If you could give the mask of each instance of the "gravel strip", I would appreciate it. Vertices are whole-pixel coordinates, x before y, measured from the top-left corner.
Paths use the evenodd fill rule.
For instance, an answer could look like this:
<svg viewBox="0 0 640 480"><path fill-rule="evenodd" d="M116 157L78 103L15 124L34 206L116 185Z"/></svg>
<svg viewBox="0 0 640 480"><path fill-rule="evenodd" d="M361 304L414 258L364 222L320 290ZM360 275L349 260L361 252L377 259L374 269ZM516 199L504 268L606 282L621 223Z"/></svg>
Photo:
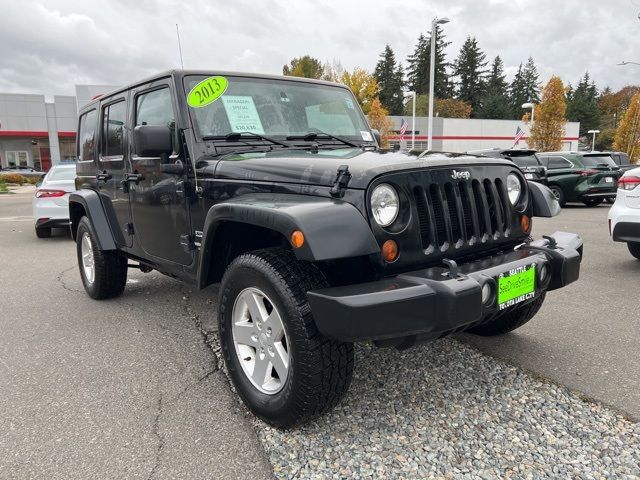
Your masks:
<svg viewBox="0 0 640 480"><path fill-rule="evenodd" d="M631 422L603 406L585 401L563 388L542 382L514 367L487 356L453 339L444 339L403 352L379 349L367 345L356 348L356 367L352 388L340 405L329 414L298 429L279 431L255 419L256 429L278 478L538 478L542 477L583 478L640 478L640 424Z"/></svg>

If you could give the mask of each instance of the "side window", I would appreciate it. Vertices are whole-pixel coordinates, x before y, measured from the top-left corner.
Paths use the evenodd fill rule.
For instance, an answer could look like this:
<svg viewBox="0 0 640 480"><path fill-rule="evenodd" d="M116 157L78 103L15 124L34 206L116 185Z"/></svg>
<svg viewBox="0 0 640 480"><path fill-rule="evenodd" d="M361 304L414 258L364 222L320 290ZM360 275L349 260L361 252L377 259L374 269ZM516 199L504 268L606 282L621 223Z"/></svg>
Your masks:
<svg viewBox="0 0 640 480"><path fill-rule="evenodd" d="M96 121L97 117L96 110L91 110L80 117L80 125L78 139L78 161L87 161L94 160L94 143L96 127Z"/></svg>
<svg viewBox="0 0 640 480"><path fill-rule="evenodd" d="M103 109L102 121L101 154L106 157L121 156L124 154L124 127L126 120L126 105L123 100L117 103L109 105Z"/></svg>
<svg viewBox="0 0 640 480"><path fill-rule="evenodd" d="M551 169L556 169L571 168L571 164L567 160L562 157L549 157L548 168Z"/></svg>
<svg viewBox="0 0 640 480"><path fill-rule="evenodd" d="M174 154L176 152L178 143L176 135L175 120L171 99L171 93L169 89L165 87L138 95L136 98L136 111L135 126L144 125L164 125L168 126L172 133L172 141Z"/></svg>

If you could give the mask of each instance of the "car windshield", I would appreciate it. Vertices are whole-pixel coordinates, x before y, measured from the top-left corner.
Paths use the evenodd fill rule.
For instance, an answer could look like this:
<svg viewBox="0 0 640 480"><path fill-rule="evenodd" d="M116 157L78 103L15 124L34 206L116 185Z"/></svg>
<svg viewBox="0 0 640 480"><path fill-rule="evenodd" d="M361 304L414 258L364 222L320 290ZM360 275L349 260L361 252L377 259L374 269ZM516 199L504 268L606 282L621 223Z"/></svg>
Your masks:
<svg viewBox="0 0 640 480"><path fill-rule="evenodd" d="M612 160L610 156L606 155L584 155L581 159L584 166L587 167L618 167L618 165Z"/></svg>
<svg viewBox="0 0 640 480"><path fill-rule="evenodd" d="M248 132L273 138L302 137L311 133L317 133L313 140L321 139L323 134L334 135L351 141L370 142L374 140L354 97L349 90L336 86L287 80L226 76L223 80L227 86L222 95L201 107L194 107L190 102L190 110L196 129L201 137L225 137L232 133L241 133ZM209 78L204 76L187 76L184 82L185 92L188 96L200 82ZM250 137L243 137L241 141L250 140Z"/></svg>
<svg viewBox="0 0 640 480"><path fill-rule="evenodd" d="M508 155L510 159L517 165L521 167L528 167L532 166L536 167L540 165L539 164L536 158L532 155Z"/></svg>
<svg viewBox="0 0 640 480"><path fill-rule="evenodd" d="M76 177L76 168L54 168L48 173L46 177L48 181L53 181L72 180Z"/></svg>

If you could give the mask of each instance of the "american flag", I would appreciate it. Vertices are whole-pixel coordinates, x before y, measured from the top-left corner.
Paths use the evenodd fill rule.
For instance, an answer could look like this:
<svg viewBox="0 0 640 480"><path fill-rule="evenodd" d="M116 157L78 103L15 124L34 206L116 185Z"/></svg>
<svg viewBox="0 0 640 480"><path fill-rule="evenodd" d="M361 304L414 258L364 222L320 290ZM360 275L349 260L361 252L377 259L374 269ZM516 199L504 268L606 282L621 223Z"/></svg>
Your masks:
<svg viewBox="0 0 640 480"><path fill-rule="evenodd" d="M408 127L408 125L407 121L403 118L402 119L401 124L399 132L400 133L400 137L402 138L406 132Z"/></svg>
<svg viewBox="0 0 640 480"><path fill-rule="evenodd" d="M517 145L522 137L526 134L525 133L518 125L514 139L515 142L514 145Z"/></svg>

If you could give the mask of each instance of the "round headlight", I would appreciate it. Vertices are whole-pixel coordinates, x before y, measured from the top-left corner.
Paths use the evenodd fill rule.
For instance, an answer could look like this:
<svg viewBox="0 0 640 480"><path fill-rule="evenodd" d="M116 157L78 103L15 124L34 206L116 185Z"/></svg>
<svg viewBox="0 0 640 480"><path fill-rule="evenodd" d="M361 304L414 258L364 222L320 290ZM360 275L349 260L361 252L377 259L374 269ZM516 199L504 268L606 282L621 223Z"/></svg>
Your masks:
<svg viewBox="0 0 640 480"><path fill-rule="evenodd" d="M377 224L383 227L389 226L394 222L398 215L399 207L399 200L398 195L394 188L387 184L380 184L373 190L370 201L373 216Z"/></svg>
<svg viewBox="0 0 640 480"><path fill-rule="evenodd" d="M518 176L514 173L510 173L507 177L507 181L506 183L508 196L510 201L512 205L516 205L520 199L522 194L522 184Z"/></svg>

